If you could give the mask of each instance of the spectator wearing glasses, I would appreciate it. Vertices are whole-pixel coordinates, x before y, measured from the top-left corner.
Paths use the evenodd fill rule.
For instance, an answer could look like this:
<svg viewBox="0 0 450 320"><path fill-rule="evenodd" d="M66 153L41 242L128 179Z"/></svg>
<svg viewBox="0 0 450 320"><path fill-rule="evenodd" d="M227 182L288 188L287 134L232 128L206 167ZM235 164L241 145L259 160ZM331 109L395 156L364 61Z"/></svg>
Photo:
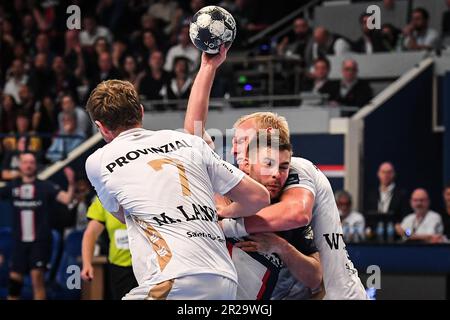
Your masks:
<svg viewBox="0 0 450 320"><path fill-rule="evenodd" d="M364 239L365 222L365 218L362 214L358 212L353 210L352 205L352 197L350 193L344 190L336 192L335 197L337 205L340 215L341 221L344 237L348 242L356 242Z"/></svg>
<svg viewBox="0 0 450 320"><path fill-rule="evenodd" d="M401 223L396 225L396 233L405 239L421 241L431 243L438 243L443 241L443 228L444 228L441 216L437 213L431 210L430 209L430 202L428 194L426 190L420 188L413 191L410 201L413 212L404 218Z"/></svg>
<svg viewBox="0 0 450 320"><path fill-rule="evenodd" d="M356 61L351 59L347 59L343 61L342 68L342 79L340 83L338 95L336 100L340 105L349 106L354 106L360 108L367 104L373 97L373 93L371 88L369 84L365 81L358 78L358 65ZM343 112L343 116L350 116L355 112Z"/></svg>

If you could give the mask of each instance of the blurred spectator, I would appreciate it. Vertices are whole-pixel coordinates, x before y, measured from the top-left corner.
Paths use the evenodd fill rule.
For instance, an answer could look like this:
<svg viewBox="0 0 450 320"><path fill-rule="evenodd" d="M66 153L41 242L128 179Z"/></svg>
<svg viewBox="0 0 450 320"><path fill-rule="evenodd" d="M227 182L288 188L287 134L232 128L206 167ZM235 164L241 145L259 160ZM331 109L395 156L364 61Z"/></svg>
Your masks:
<svg viewBox="0 0 450 320"><path fill-rule="evenodd" d="M149 30L143 32L142 37L142 41L139 58L140 59L139 63L143 66L147 62L152 53L159 50L157 42L155 36L153 32Z"/></svg>
<svg viewBox="0 0 450 320"><path fill-rule="evenodd" d="M391 52L396 51L401 51L401 48L402 44L399 45L398 40L400 32L400 30L399 30L391 24L387 23L388 24L383 24L382 27L381 31L383 39L383 44L387 51Z"/></svg>
<svg viewBox="0 0 450 320"><path fill-rule="evenodd" d="M3 28L3 21L1 15L0 16L0 88L3 87L6 76L7 71L11 64L14 58L13 48L13 44L8 41L9 40L5 38Z"/></svg>
<svg viewBox="0 0 450 320"><path fill-rule="evenodd" d="M117 79L121 79L120 73L119 72L113 65L111 56L108 52L104 52L99 55L98 60L98 71L94 76L92 79L91 84L92 90L99 83L106 80Z"/></svg>
<svg viewBox="0 0 450 320"><path fill-rule="evenodd" d="M330 33L326 28L322 27L317 27L314 31L313 36L313 40L308 45L306 49L305 55L306 65L309 66L319 57L325 57L328 55L342 55L346 53L350 52L351 48L349 41L345 39L339 35Z"/></svg>
<svg viewBox="0 0 450 320"><path fill-rule="evenodd" d="M0 111L0 133L10 133L16 131L16 124L17 106L14 99L11 95L5 94L2 97L2 101Z"/></svg>
<svg viewBox="0 0 450 320"><path fill-rule="evenodd" d="M47 59L47 64L49 65L51 64L53 60L55 55L54 54L51 50L50 47L50 40L47 34L45 33L41 33L36 37L35 44L35 50L34 55L40 54L40 53L45 55Z"/></svg>
<svg viewBox="0 0 450 320"><path fill-rule="evenodd" d="M417 240L432 243L442 242L443 224L441 216L437 213L430 210L430 200L427 191L419 188L413 191L410 202L413 212L405 217L400 224L396 224L396 230L399 236L403 237L410 240Z"/></svg>
<svg viewBox="0 0 450 320"><path fill-rule="evenodd" d="M395 221L398 222L407 214L409 209L407 203L406 192L395 184L395 175L396 175L394 167L391 162L383 162L380 166L377 174L379 181L379 188L375 190L370 191L366 199L365 214L376 213L392 214Z"/></svg>
<svg viewBox="0 0 450 320"><path fill-rule="evenodd" d="M83 20L83 26L82 30L80 34L80 44L83 46L93 46L96 40L100 37L106 38L109 43L112 43L112 35L106 27L102 26L98 26L95 16L89 15L91 16L86 16Z"/></svg>
<svg viewBox="0 0 450 320"><path fill-rule="evenodd" d="M445 211L443 217L445 236L446 234L447 239L450 239L450 183L448 183L445 187L443 192L443 196L445 208Z"/></svg>
<svg viewBox="0 0 450 320"><path fill-rule="evenodd" d="M51 142L51 136L57 131L58 127L57 114L54 100L51 96L47 95L36 103L35 110L32 121L33 125L32 126L34 130L39 134L42 134L43 149L46 150L50 146Z"/></svg>
<svg viewBox="0 0 450 320"><path fill-rule="evenodd" d="M87 60L86 53L82 49L79 39L79 30L67 30L65 34L64 60L66 65L69 70L73 70L73 73L80 81L85 71L85 60Z"/></svg>
<svg viewBox="0 0 450 320"><path fill-rule="evenodd" d="M129 81L133 84L135 88L139 88L139 84L145 74L144 72L140 72L138 71L138 67L135 58L131 55L127 55L124 59L122 68L123 80Z"/></svg>
<svg viewBox="0 0 450 320"><path fill-rule="evenodd" d="M340 215L343 232L345 240L351 242L358 242L365 239L365 221L364 216L360 213L352 210L352 197L350 193L346 191L343 190L336 192L335 197L337 205Z"/></svg>
<svg viewBox="0 0 450 320"><path fill-rule="evenodd" d="M450 0L446 0L447 7L447 11L444 12L442 16L442 37L450 37Z"/></svg>
<svg viewBox="0 0 450 320"><path fill-rule="evenodd" d="M73 230L83 230L87 227L88 221L86 214L90 205L92 201L93 196L92 196L90 184L86 178L81 178L76 180L73 200L69 203L68 208L70 212L73 219L72 227L65 230L65 234L69 233Z"/></svg>
<svg viewBox="0 0 450 320"><path fill-rule="evenodd" d="M403 33L405 37L404 43L404 47L408 50L427 50L436 48L439 39L437 31L428 27L429 20L429 13L423 8L417 8L412 11L411 22L403 29Z"/></svg>
<svg viewBox="0 0 450 320"><path fill-rule="evenodd" d="M18 150L19 141L24 140L25 142L25 151L31 151L29 152L39 153L42 149L42 143L41 139L32 132L30 128L30 120L28 114L22 110L19 110L16 116L16 131L9 136L3 139L3 144L4 150Z"/></svg>
<svg viewBox="0 0 450 320"><path fill-rule="evenodd" d="M353 51L360 53L371 54L373 53L387 51L383 41L382 33L376 29L369 29L368 24L368 20L372 15L365 13L360 16L360 23L362 32L362 36L357 40L353 44Z"/></svg>
<svg viewBox="0 0 450 320"><path fill-rule="evenodd" d="M182 28L178 37L178 44L170 48L167 54L164 69L169 72L174 70L175 59L179 57L184 57L190 62L189 67L190 71L196 70L198 66L200 57L200 52L192 43L189 36L189 25L187 25Z"/></svg>
<svg viewBox="0 0 450 320"><path fill-rule="evenodd" d="M29 82L30 89L35 93L36 100L40 100L42 97L48 93L48 80L51 76L51 72L48 66L46 53L39 53L35 56L34 63L34 68L31 70Z"/></svg>
<svg viewBox="0 0 450 320"><path fill-rule="evenodd" d="M358 78L358 65L356 61L352 59L345 59L342 64L342 79L340 82L339 93L336 99L339 104L345 106L355 106L360 108L367 104L371 100L373 96L372 90L369 84L365 81ZM356 111L347 111L342 113L342 116L349 116L353 115Z"/></svg>
<svg viewBox="0 0 450 320"><path fill-rule="evenodd" d="M159 22L154 17L149 14L143 14L141 17L141 28L133 32L130 37L130 41L131 45L135 51L139 50L142 42L143 37L143 33L147 31L151 31L155 38L157 43L160 45L165 45L163 39L165 39L168 37L163 32Z"/></svg>
<svg viewBox="0 0 450 320"><path fill-rule="evenodd" d="M312 75L311 73L310 78L306 79L302 85L302 91L310 91L314 93L320 94L324 94L328 95L328 101L335 101L338 96L338 91L339 89L337 83L328 79L328 75L330 70L330 62L325 58L319 58L315 60Z"/></svg>
<svg viewBox="0 0 450 320"><path fill-rule="evenodd" d="M308 44L312 39L312 32L306 19L302 18L298 18L294 20L293 25L292 31L281 39L277 46L277 54L282 55L287 55L289 56L293 54L298 55L304 60L305 56L305 51Z"/></svg>
<svg viewBox="0 0 450 320"><path fill-rule="evenodd" d="M84 132L77 130L76 113L69 113L65 112L63 115L63 125L59 131L59 136L55 137L51 145L46 153L46 158L52 162L63 160L67 157L67 155L77 147L84 141L85 137Z"/></svg>
<svg viewBox="0 0 450 320"><path fill-rule="evenodd" d="M246 40L253 35L267 27L267 24L261 22L262 17L258 16L258 12L257 8L258 4L256 1L248 0L235 0L235 10L231 12L236 21L238 31L236 35L235 44L236 47L240 47L244 45Z"/></svg>
<svg viewBox="0 0 450 320"><path fill-rule="evenodd" d="M7 76L7 80L2 93L13 96L17 105L21 103L19 95L19 90L21 86L28 83L29 78L25 71L24 65L22 61L16 58L12 63L11 67Z"/></svg>
<svg viewBox="0 0 450 320"><path fill-rule="evenodd" d="M25 153L20 156L19 168L21 177L10 182L4 187L0 188L0 199L10 201L13 207L13 221L12 225L13 245L9 278L9 286L8 299L20 299L24 276L30 272L33 289L33 296L35 300L46 300L46 293L44 273L50 259L52 244L51 238L50 215L53 203L58 202L67 205L72 200L74 189L74 172L69 168L65 168L64 172L68 182L68 189L64 192L59 186L47 181L37 179L37 164L34 155L30 153Z"/></svg>
<svg viewBox="0 0 450 320"><path fill-rule="evenodd" d="M112 54L111 54L114 67L119 70L121 69L124 62L124 60L128 52L128 47L125 41L121 40L117 40L113 42L112 50Z"/></svg>
<svg viewBox="0 0 450 320"><path fill-rule="evenodd" d="M84 109L76 105L75 101L71 95L64 95L61 100L61 111L58 115L58 127L61 128L63 127L63 119L65 113L74 113L76 117L76 127L75 131L83 133L86 137L91 135L92 131L92 124L90 119L88 115Z"/></svg>
<svg viewBox="0 0 450 320"><path fill-rule="evenodd" d="M111 32L116 33L120 31L120 25L121 19L125 11L126 5L126 0L99 0L96 9L97 16L99 16L101 24L108 28Z"/></svg>
<svg viewBox="0 0 450 320"><path fill-rule="evenodd" d="M169 27L165 29L167 34L172 32L173 23L176 18L177 12L179 16L179 10L177 1L167 0L158 0L151 5L148 10L148 14L152 17L157 19L161 21L165 25Z"/></svg>
<svg viewBox="0 0 450 320"><path fill-rule="evenodd" d="M48 82L49 92L53 97L60 99L65 94L70 94L74 97L77 97L77 92L76 88L77 84L77 80L66 66L64 59L60 56L56 56L53 61L52 66L52 71L51 76Z"/></svg>
<svg viewBox="0 0 450 320"><path fill-rule="evenodd" d="M165 84L169 81L169 74L163 69L164 59L163 53L160 51L154 51L150 57L148 63L149 63L149 67L144 77L140 83L138 88L139 94L143 96L148 100L158 100L162 99L162 95L160 93L163 86ZM162 105L156 108L162 109Z"/></svg>
<svg viewBox="0 0 450 320"><path fill-rule="evenodd" d="M22 40L27 47L31 47L35 42L36 36L37 38L38 31L34 18L32 14L28 13L29 14L24 15L22 21L22 25L21 36Z"/></svg>
<svg viewBox="0 0 450 320"><path fill-rule="evenodd" d="M383 0L383 5L384 9L391 10L393 10L395 7L395 0Z"/></svg>
<svg viewBox="0 0 450 320"><path fill-rule="evenodd" d="M188 99L191 87L193 80L189 75L189 59L182 57L177 57L174 62L174 71L171 78L165 83L161 89L161 94L165 100L179 99ZM171 104L170 108L185 109L187 104L183 103L176 106Z"/></svg>
<svg viewBox="0 0 450 320"><path fill-rule="evenodd" d="M30 89L28 85L21 85L19 89L19 96L20 102L18 105L18 109L19 109L25 112L30 119L31 119L32 115L33 115L35 106L35 102L32 91Z"/></svg>

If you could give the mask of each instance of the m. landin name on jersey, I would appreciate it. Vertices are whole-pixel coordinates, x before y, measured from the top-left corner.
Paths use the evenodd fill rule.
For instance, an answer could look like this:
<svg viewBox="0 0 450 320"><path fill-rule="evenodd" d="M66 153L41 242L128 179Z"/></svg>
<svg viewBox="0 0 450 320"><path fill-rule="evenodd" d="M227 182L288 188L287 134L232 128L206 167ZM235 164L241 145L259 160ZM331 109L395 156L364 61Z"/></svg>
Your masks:
<svg viewBox="0 0 450 320"><path fill-rule="evenodd" d="M188 214L183 206L178 206L177 208L182 214L184 218L184 221L202 220L205 221L216 222L218 221L217 214L216 210L205 205L196 204L192 204L193 213ZM157 222L160 227L166 224L171 224L175 223L184 222L180 219L175 219L171 217L167 216L168 215L164 212L158 215L160 216L151 218L156 222Z"/></svg>

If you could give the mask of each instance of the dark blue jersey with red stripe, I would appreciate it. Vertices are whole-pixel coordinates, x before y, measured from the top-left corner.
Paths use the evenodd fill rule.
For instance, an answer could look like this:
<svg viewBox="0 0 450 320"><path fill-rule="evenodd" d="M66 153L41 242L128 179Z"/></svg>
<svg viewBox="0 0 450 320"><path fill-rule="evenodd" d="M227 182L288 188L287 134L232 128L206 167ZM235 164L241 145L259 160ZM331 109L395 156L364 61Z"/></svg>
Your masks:
<svg viewBox="0 0 450 320"><path fill-rule="evenodd" d="M0 189L0 199L10 200L13 207L13 233L15 241L29 242L47 240L51 238L50 215L50 211L60 190L59 186L50 182L37 179L31 183L23 183L22 179L17 179L10 182L4 187Z"/></svg>

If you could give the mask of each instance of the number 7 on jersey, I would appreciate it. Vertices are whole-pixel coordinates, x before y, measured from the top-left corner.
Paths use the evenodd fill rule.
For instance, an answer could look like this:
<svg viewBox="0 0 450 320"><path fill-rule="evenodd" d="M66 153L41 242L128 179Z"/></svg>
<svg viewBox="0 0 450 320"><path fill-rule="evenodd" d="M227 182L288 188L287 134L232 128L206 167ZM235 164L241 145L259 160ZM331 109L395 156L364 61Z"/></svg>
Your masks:
<svg viewBox="0 0 450 320"><path fill-rule="evenodd" d="M191 193L188 180L186 174L185 168L184 166L179 160L170 158L162 158L160 159L156 159L148 162L149 167L150 166L156 171L162 170L162 167L164 164L173 165L177 167L180 179L180 182L183 196L189 196L192 194Z"/></svg>

